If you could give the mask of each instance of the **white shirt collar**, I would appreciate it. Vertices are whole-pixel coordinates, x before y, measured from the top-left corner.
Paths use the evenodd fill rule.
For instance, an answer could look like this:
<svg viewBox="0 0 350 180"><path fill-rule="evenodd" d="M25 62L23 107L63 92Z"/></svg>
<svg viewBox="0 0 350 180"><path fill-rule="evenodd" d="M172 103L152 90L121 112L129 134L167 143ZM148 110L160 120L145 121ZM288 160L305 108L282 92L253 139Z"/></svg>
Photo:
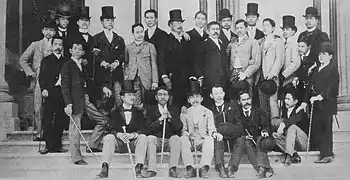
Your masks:
<svg viewBox="0 0 350 180"><path fill-rule="evenodd" d="M79 29L79 32L82 33L88 33L88 29Z"/></svg>
<svg viewBox="0 0 350 180"><path fill-rule="evenodd" d="M54 52L52 53L58 58L56 59L60 59L62 55L63 54L58 54Z"/></svg>
<svg viewBox="0 0 350 180"><path fill-rule="evenodd" d="M196 26L194 28L202 37L204 34L204 28L200 28Z"/></svg>
<svg viewBox="0 0 350 180"><path fill-rule="evenodd" d="M242 108L243 110L243 112L250 111L251 111L251 107L252 109L251 105L248 109Z"/></svg>
<svg viewBox="0 0 350 180"><path fill-rule="evenodd" d="M215 106L218 107L224 105L225 101L221 101L223 102L219 104L216 102L215 101Z"/></svg>
<svg viewBox="0 0 350 180"><path fill-rule="evenodd" d="M287 39L286 41L287 43L292 42L297 42L297 37L294 35L288 38Z"/></svg>
<svg viewBox="0 0 350 180"><path fill-rule="evenodd" d="M164 107L158 103L158 108L161 114L167 112L168 111L167 106L166 104Z"/></svg>
<svg viewBox="0 0 350 180"><path fill-rule="evenodd" d="M246 34L242 37L238 37L239 42L241 42L245 37L246 39L247 34Z"/></svg>
<svg viewBox="0 0 350 180"><path fill-rule="evenodd" d="M310 50L308 50L306 54L303 56L309 56L310 52Z"/></svg>
<svg viewBox="0 0 350 180"><path fill-rule="evenodd" d="M214 41L214 42L219 48L220 49L219 39L215 39L211 37L209 37L210 39Z"/></svg>
<svg viewBox="0 0 350 180"><path fill-rule="evenodd" d="M58 30L62 32L66 32L67 30L68 29L64 29L58 26Z"/></svg>
<svg viewBox="0 0 350 180"><path fill-rule="evenodd" d="M78 64L82 65L81 64L81 59L78 60L78 59L72 56L71 59Z"/></svg>
<svg viewBox="0 0 350 180"><path fill-rule="evenodd" d="M129 105L129 106L124 103L122 104L124 105L122 105L124 109L131 109L132 107L132 105Z"/></svg>
<svg viewBox="0 0 350 180"><path fill-rule="evenodd" d="M175 38L179 41L183 40L182 39L182 36L177 33L176 33L172 31L171 30L171 34L173 34Z"/></svg>
<svg viewBox="0 0 350 180"><path fill-rule="evenodd" d="M103 30L104 32L105 33L109 35L114 33L113 32L112 30L105 29Z"/></svg>
<svg viewBox="0 0 350 180"><path fill-rule="evenodd" d="M150 32L154 32L156 30L157 26L155 25L152 27L148 27L148 31Z"/></svg>
<svg viewBox="0 0 350 180"><path fill-rule="evenodd" d="M291 114L295 107L295 106L292 107L287 109L287 117L289 118Z"/></svg>
<svg viewBox="0 0 350 180"><path fill-rule="evenodd" d="M307 29L308 32L310 32L314 31L317 27L318 26L315 27L311 29Z"/></svg>

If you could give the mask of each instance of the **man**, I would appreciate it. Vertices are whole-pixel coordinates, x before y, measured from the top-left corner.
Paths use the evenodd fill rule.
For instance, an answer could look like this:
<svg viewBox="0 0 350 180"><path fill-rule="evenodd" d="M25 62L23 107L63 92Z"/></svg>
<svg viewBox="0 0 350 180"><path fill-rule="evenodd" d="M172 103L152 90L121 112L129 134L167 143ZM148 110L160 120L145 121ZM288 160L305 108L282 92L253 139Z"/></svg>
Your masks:
<svg viewBox="0 0 350 180"><path fill-rule="evenodd" d="M60 5L57 9L56 15L57 33L58 36L62 37L62 38L64 42L64 55L65 57L69 57L70 56L69 51L69 46L70 46L67 40L69 39L68 36L70 36L71 32L68 33L68 28L70 21L70 16L71 10L69 6L67 5Z"/></svg>
<svg viewBox="0 0 350 180"><path fill-rule="evenodd" d="M248 91L243 91L239 93L240 97L239 102L240 107L238 112L236 114L235 118L237 122L242 122L243 126L243 136L237 139L234 145L233 150L233 157L230 163L235 171L237 171L239 166L240 162L245 150L252 165L258 173L257 178L259 179L273 176L273 170L270 164L267 152L264 151L261 147L261 142L262 138L267 136L272 133L272 128L266 113L262 109L258 108L252 106L252 101Z"/></svg>
<svg viewBox="0 0 350 180"><path fill-rule="evenodd" d="M230 43L229 48L227 49L230 60L230 85L236 81L247 81L249 84L249 91L251 95L253 94L254 76L255 72L259 69L261 62L261 54L259 45L257 40L248 37L247 33L247 29L248 25L246 21L242 19L240 19L235 22L235 27L237 32L238 38Z"/></svg>
<svg viewBox="0 0 350 180"><path fill-rule="evenodd" d="M234 101L229 101L225 102L224 98L225 94L223 86L218 85L214 85L211 92L211 97L214 101L214 104L211 109L213 113L215 126L219 133L220 128L224 126L228 126L232 127L232 125L241 125L241 122L237 122L235 118L235 113L238 109L238 104L233 102ZM214 140L214 149L215 165L217 172L218 170L220 178L234 178L234 172L229 163L226 171L224 164L224 153L225 147L232 149L231 148L234 143L234 136L228 137L224 136L224 140L220 141ZM225 139L227 143L227 147L225 141ZM231 151L228 149L229 153Z"/></svg>
<svg viewBox="0 0 350 180"><path fill-rule="evenodd" d="M298 49L297 38L295 35L296 31L297 33L297 28L295 25L295 18L294 16L286 15L287 16L283 16L283 28L282 26L283 31L283 35L286 40L285 47L285 56L284 65L282 68L280 76L281 81L280 82L280 86L283 87L292 82L296 76L296 72L299 68L301 63Z"/></svg>
<svg viewBox="0 0 350 180"><path fill-rule="evenodd" d="M42 130L42 94L41 89L39 83L39 75L41 62L45 56L46 57L52 53L52 38L55 34L56 25L55 21L50 20L44 23L42 27L42 33L44 37L43 39L38 41L32 42L26 50L19 59L19 63L28 78L29 76L32 80L30 88L33 90L34 96L34 123L35 128L38 133L36 137L32 140L36 141L41 140Z"/></svg>
<svg viewBox="0 0 350 180"><path fill-rule="evenodd" d="M45 143L46 145L45 149L40 151L41 154L45 154L55 152L63 153L68 151L62 148L62 143L61 139L63 134L63 130L66 119L65 118L64 107L64 103L61 91L61 77L60 72L65 61L62 56L63 44L63 40L60 36L56 36L52 38L52 45L53 53L43 59L41 63L39 77L39 81L40 87L42 91L42 96L44 99L43 122Z"/></svg>
<svg viewBox="0 0 350 180"><path fill-rule="evenodd" d="M209 37L202 44L199 54L201 55L196 60L196 77L203 78L204 98L204 102L203 104L207 107L211 107L210 95L212 86L215 84L220 84L227 88L228 67L229 65L225 47L223 42L222 44L219 38L220 34L220 23L213 21L207 24L207 30Z"/></svg>
<svg viewBox="0 0 350 180"><path fill-rule="evenodd" d="M277 145L281 148L284 153L284 163L286 166L290 166L292 162L295 163L300 163L301 159L297 152L298 151L305 151L307 147L307 136L306 131L302 130L300 125L304 119L306 121L306 113L302 111L296 112L296 106L298 102L297 95L297 91L294 89L285 93L284 104L285 102L285 108L283 108L282 119L284 120L280 124L277 133L273 133L273 135L276 140Z"/></svg>
<svg viewBox="0 0 350 180"><path fill-rule="evenodd" d="M123 90L120 92L123 103L123 105L111 111L110 115L111 118L110 123L111 130L110 133L103 138L102 165L102 170L97 176L97 178L108 178L109 166L111 162L115 150L124 153L128 152L127 145L128 143L132 149L135 153L136 164L135 169L137 178L142 177L142 171L147 149L148 141L147 137L145 134L147 129L146 126L146 120L141 110L133 106L135 98L135 92L132 81L125 81L124 84ZM124 132L123 127L125 127L126 132Z"/></svg>
<svg viewBox="0 0 350 180"><path fill-rule="evenodd" d="M266 36L261 44L262 52L262 65L261 70L257 76L258 80L255 82L259 83L265 80L273 80L279 87L279 74L284 62L284 43L282 39L278 36L274 34L276 24L271 18L267 18L263 20L263 31ZM269 114L269 118L273 126L278 127L279 123L278 121L279 117L278 90L273 95L269 96L263 93L259 87L259 96L261 108Z"/></svg>
<svg viewBox="0 0 350 180"><path fill-rule="evenodd" d="M167 88L172 90L173 100L172 104L177 105L175 106L181 107L186 104L186 92L182 89L187 89L188 85L188 81L190 73L190 66L188 66L188 59L187 55L188 47L188 42L182 37L183 31L183 24L184 20L182 19L181 10L177 9L169 11L170 20L168 21L168 25L171 29L169 35L167 48L165 52L165 56L167 73L162 75L163 82L166 84Z"/></svg>
<svg viewBox="0 0 350 180"><path fill-rule="evenodd" d="M318 13L318 10L314 7L307 7L305 11L305 15L302 16L305 18L305 25L307 29L307 30L299 34L298 41L303 38L305 37L309 38L311 47L310 52L310 56L315 59L315 60L318 64L318 57L319 47L322 42L329 41L329 39L328 35L324 32L317 28L317 25L320 19L320 17Z"/></svg>
<svg viewBox="0 0 350 180"><path fill-rule="evenodd" d="M156 150L161 149L162 145L162 137L165 136L164 142L164 149L170 149L169 166L169 177L176 178L180 177L176 169L178 165L180 156L181 144L179 134L180 136L183 125L180 119L180 110L173 106L168 104L169 98L169 91L166 86L162 86L157 89L155 97L158 103L157 105L154 105L147 110L147 117L149 130L148 141L149 139L148 148L148 153L147 155L149 159L148 171L145 177L152 177L156 176ZM163 128L165 125L165 135L163 133Z"/></svg>
<svg viewBox="0 0 350 180"><path fill-rule="evenodd" d="M88 78L85 67L81 65L82 58L84 51L83 43L76 40L71 43L70 53L72 54L71 58L64 64L61 73L62 80L61 81L61 89L66 107L65 108L65 112L70 118L70 125L69 129L70 139L70 149L72 161L77 165L85 165L87 164L83 159L81 155L80 148L80 137L79 133L81 122L82 117L84 110L90 118L96 121L96 125L90 138L89 143L90 147L97 147L100 139L105 129L108 119L105 115L98 111L94 105L90 102L88 92L89 94L89 89ZM97 152L98 150L93 148L92 151ZM106 89L102 91L107 92Z"/></svg>
<svg viewBox="0 0 350 180"><path fill-rule="evenodd" d="M223 48L225 51L228 45L231 41L233 39L237 38L238 36L234 33L231 31L232 19L232 15L231 15L229 10L227 9L221 9L219 13L219 19L221 26L222 29L221 29L219 38L221 41L223 45Z"/></svg>
<svg viewBox="0 0 350 180"><path fill-rule="evenodd" d="M320 65L316 68L311 76L311 82L308 88L306 97L309 99L314 111L312 118L313 119L312 126L311 135L312 143L320 152L319 158L314 163L329 163L334 160L333 145L333 134L332 130L333 122L332 116L337 113L337 100L339 84L339 74L338 69L336 66L335 59L332 60L334 52L331 42L324 42L320 45L318 58ZM302 109L306 110L307 102L303 101L302 105L297 109L297 113Z"/></svg>
<svg viewBox="0 0 350 180"><path fill-rule="evenodd" d="M141 107L143 103L147 108L150 103L146 98L146 93L151 90L155 90L158 86L158 78L157 59L156 61L157 54L156 50L153 44L148 42L144 41L144 28L142 24L136 24L132 26L132 32L134 37L134 41L126 47L125 60L124 68L125 74L125 80L131 80L134 82L134 86L136 93L135 105Z"/></svg>
<svg viewBox="0 0 350 180"><path fill-rule="evenodd" d="M102 12L100 19L104 30L93 37L92 45L92 49L99 52L96 58L96 77L95 81L98 86L102 86L104 90L103 94L107 94L107 97L111 97L112 94L115 99L116 107L122 104L120 96L121 86L123 82L124 78L122 65L125 59L125 46L124 39L117 34L113 31L115 18L112 6L105 6L101 8Z"/></svg>
<svg viewBox="0 0 350 180"><path fill-rule="evenodd" d="M218 141L222 141L223 137L220 133L216 132L213 114L210 110L201 105L203 99L200 88L199 83L194 83L193 82L194 86L190 88L188 95L188 101L192 106L186 110L181 114L182 118L181 119L183 123L183 127L181 139L182 157L185 167L186 167L185 178L193 178L197 176L197 171L193 165L193 156L190 149L195 149L201 151L202 155L199 172L199 177L203 178L207 178L209 177L208 173L210 164L211 164L214 153L214 138ZM195 162L196 165L199 162Z"/></svg>
<svg viewBox="0 0 350 180"><path fill-rule="evenodd" d="M246 16L246 20L248 24L248 36L254 39L258 40L258 43L261 44L262 40L265 36L265 34L260 30L256 28L257 21L259 20L260 13L259 15L258 10L258 4L254 3L248 3L247 6L247 11L245 15Z"/></svg>

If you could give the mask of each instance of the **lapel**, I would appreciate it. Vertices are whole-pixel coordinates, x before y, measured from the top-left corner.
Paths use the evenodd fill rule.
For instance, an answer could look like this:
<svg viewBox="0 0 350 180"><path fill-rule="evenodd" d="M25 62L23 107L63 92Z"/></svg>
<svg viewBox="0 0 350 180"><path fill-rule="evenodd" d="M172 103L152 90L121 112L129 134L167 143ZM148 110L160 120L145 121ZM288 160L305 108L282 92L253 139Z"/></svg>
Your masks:
<svg viewBox="0 0 350 180"><path fill-rule="evenodd" d="M221 44L219 43L220 46L220 49L219 48L217 45L211 38L208 38L208 42L211 43L212 46L215 46L218 51L222 51L220 49L224 48L222 47L222 43ZM219 42L220 42L220 41Z"/></svg>
<svg viewBox="0 0 350 180"><path fill-rule="evenodd" d="M40 54L44 57L44 39L43 39L39 41L38 44L39 45L38 49Z"/></svg>
<svg viewBox="0 0 350 180"><path fill-rule="evenodd" d="M123 107L122 105L119 109L120 116L122 121L122 125L126 125L126 121L125 116L123 109ZM129 123L130 125L131 120Z"/></svg>
<svg viewBox="0 0 350 180"><path fill-rule="evenodd" d="M236 41L234 41L236 45L237 43L237 46L239 46L243 44L249 39L248 35L246 36L245 36L243 40L240 42L239 41L238 37Z"/></svg>
<svg viewBox="0 0 350 180"><path fill-rule="evenodd" d="M119 47L118 43L118 39L119 39L117 34L113 32L113 38L110 44L110 48L114 48L115 46L116 49L119 48L118 45Z"/></svg>
<svg viewBox="0 0 350 180"><path fill-rule="evenodd" d="M227 42L228 43L230 41L225 34L223 30L221 30L219 38L220 37L222 38L220 38L224 43Z"/></svg>
<svg viewBox="0 0 350 180"><path fill-rule="evenodd" d="M268 53L267 52L272 45L273 43L273 41L269 42L267 42L269 43L265 45L266 38L265 38L262 43L263 43L263 49L264 53Z"/></svg>

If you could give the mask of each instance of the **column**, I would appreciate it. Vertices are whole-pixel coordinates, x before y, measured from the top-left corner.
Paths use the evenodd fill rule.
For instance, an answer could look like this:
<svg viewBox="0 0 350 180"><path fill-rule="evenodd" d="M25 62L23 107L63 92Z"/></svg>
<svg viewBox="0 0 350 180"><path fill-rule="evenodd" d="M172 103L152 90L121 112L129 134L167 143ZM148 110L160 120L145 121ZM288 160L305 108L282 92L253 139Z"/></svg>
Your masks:
<svg viewBox="0 0 350 180"><path fill-rule="evenodd" d="M141 0L135 0L135 23L141 23L142 19L141 4Z"/></svg>
<svg viewBox="0 0 350 180"><path fill-rule="evenodd" d="M200 7L200 11L202 11L206 13L208 13L208 4L207 0L199 0Z"/></svg>
<svg viewBox="0 0 350 180"><path fill-rule="evenodd" d="M158 13L158 0L150 0L150 5L151 9L153 9L157 11Z"/></svg>
<svg viewBox="0 0 350 180"><path fill-rule="evenodd" d="M317 8L319 13L320 15L322 11L321 7L322 5L322 4L321 0L313 0L313 6ZM321 30L322 25L322 21L319 21L318 25L318 29L319 27Z"/></svg>
<svg viewBox="0 0 350 180"><path fill-rule="evenodd" d="M216 20L219 21L219 13L222 8L222 0L216 0Z"/></svg>

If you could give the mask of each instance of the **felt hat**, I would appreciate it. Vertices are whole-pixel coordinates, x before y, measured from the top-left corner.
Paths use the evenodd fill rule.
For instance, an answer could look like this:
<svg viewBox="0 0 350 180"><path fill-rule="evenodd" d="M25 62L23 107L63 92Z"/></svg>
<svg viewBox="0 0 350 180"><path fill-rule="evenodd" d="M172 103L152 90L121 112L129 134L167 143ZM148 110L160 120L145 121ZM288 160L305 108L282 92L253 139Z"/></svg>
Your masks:
<svg viewBox="0 0 350 180"><path fill-rule="evenodd" d="M272 95L276 93L277 89L277 85L275 81L271 79L269 80L265 80L261 83L260 88L261 92L262 92L267 95Z"/></svg>
<svg viewBox="0 0 350 180"><path fill-rule="evenodd" d="M231 15L229 10L227 9L222 9L221 11L220 9L219 15L219 19L220 21L225 18L232 18L232 15Z"/></svg>

